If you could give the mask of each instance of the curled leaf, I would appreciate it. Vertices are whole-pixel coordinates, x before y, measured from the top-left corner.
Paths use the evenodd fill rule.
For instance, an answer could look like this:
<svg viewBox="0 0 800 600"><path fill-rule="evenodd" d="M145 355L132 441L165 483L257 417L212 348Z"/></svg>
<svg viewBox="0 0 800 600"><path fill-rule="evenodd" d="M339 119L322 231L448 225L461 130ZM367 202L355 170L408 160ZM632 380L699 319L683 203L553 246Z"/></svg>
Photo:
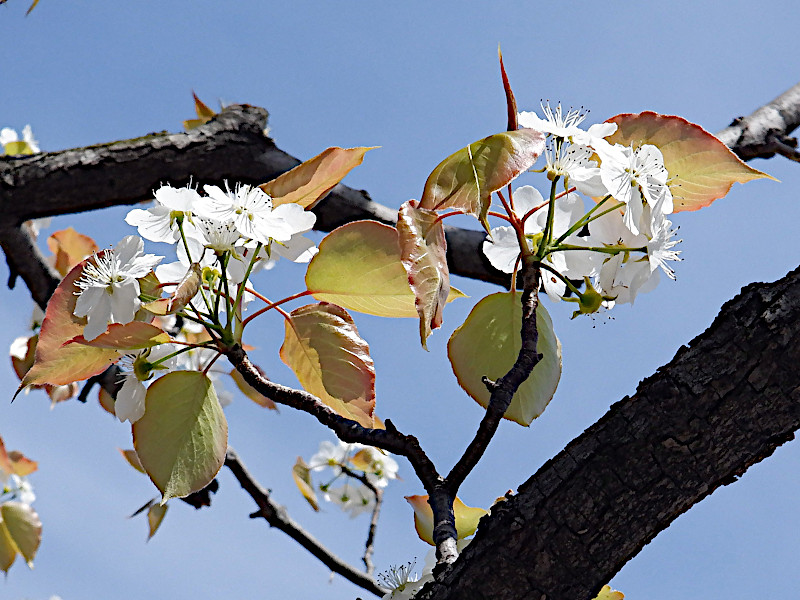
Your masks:
<svg viewBox="0 0 800 600"><path fill-rule="evenodd" d="M153 324L135 321L125 324L110 324L106 332L91 341L86 341L82 334L64 343L65 345L78 344L98 348L114 349L124 351L148 348L172 341L168 334Z"/></svg>
<svg viewBox="0 0 800 600"><path fill-rule="evenodd" d="M426 341L432 330L441 326L443 319L442 313L449 294L449 272L447 264L445 235L441 220L437 220L437 213L431 210L418 208L414 199L402 204L399 212L397 225L402 263L407 273L409 284L415 295L415 305L420 321L420 337L423 348L427 349Z"/></svg>

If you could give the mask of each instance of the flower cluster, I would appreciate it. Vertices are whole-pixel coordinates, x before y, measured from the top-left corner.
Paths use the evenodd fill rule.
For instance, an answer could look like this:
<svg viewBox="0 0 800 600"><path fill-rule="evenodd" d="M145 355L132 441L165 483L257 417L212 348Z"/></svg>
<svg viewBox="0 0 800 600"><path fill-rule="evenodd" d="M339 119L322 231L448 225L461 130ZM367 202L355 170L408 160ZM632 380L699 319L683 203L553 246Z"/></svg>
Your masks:
<svg viewBox="0 0 800 600"><path fill-rule="evenodd" d="M379 489L385 488L390 481L397 478L398 464L392 457L375 448L361 444L335 443L323 440L316 454L308 462L309 471L320 471L328 468L332 473L330 480L320 485L326 500L334 503L353 517L370 510L374 507L376 498L372 488Z"/></svg>
<svg viewBox="0 0 800 600"><path fill-rule="evenodd" d="M250 274L270 267L282 256L296 262L308 262L317 251L313 243L302 235L313 227L316 216L296 204L273 205L272 198L257 187L237 185L234 189L204 186L204 196L191 187L179 188L164 186L155 192L155 205L147 210L135 209L127 213L126 222L137 228L140 236L127 236L113 248L96 254L86 262L75 284L77 298L73 314L87 319L83 332L84 341L91 342L106 332L111 324L127 324L137 320L151 322L157 313L174 322L173 314L180 313L183 320L172 337L180 346L166 344L127 353L121 358L122 386L116 400L115 413L120 420L134 422L141 418L145 409L146 382L158 374L177 368L207 371L219 355L208 332L213 331L218 339L234 340L241 335L242 322L241 313L254 296L248 291ZM177 262L160 264L164 257L144 253L143 239L176 245ZM162 289L173 291L165 307L154 308ZM143 289L146 280L154 271L157 282L149 281L147 293ZM163 329L174 328L165 322Z"/></svg>
<svg viewBox="0 0 800 600"><path fill-rule="evenodd" d="M612 144L604 139L616 131L616 123L604 123L581 129L585 114L572 110L564 114L559 104L555 109L543 105L544 119L531 112L519 113L519 125L547 133L546 164L544 169L551 184L548 199L532 186L517 187L509 201L508 226L494 228L483 246L484 253L495 268L507 273L515 272L526 254L539 264L543 288L553 300L565 298L580 303L576 314L596 312L602 305L609 308L616 303L633 303L637 293L651 291L658 283L659 267L669 278L676 278L668 262L679 260L671 221L666 218L673 210L673 199L661 151L655 146L646 144L636 148ZM591 208L587 212L583 196L593 198ZM556 185L562 180L564 188L560 194ZM581 281L586 287L579 291Z"/></svg>

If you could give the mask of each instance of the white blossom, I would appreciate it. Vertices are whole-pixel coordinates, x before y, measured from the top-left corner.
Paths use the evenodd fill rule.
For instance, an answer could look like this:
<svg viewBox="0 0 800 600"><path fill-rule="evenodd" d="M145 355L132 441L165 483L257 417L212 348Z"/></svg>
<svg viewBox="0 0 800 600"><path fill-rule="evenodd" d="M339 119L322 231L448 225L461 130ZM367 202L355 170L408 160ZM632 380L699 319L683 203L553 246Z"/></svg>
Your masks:
<svg viewBox="0 0 800 600"><path fill-rule="evenodd" d="M143 255L143 241L138 236L127 236L117 244L115 248L107 250L101 255L96 254L93 260L88 261L84 267L82 275L75 283L79 290L74 314L79 317L87 317L87 324L84 329L84 338L90 341L96 338L105 331L110 323L128 323L132 321L140 304L138 296L140 291L138 279L148 274L163 258L151 254Z"/></svg>

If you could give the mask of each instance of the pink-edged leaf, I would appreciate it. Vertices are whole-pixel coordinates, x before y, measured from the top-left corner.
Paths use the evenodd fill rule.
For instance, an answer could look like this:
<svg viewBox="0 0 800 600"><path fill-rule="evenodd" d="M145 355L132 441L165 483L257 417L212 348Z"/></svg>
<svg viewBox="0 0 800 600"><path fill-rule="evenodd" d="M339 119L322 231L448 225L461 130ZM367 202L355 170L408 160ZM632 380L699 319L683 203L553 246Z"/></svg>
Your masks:
<svg viewBox="0 0 800 600"><path fill-rule="evenodd" d="M426 341L432 330L441 326L443 318L442 313L450 291L445 238L443 226L435 211L419 208L413 199L402 205L399 211L397 228L402 262L408 276L408 282L415 295L415 304L420 320L420 337L423 348L427 349Z"/></svg>
<svg viewBox="0 0 800 600"><path fill-rule="evenodd" d="M452 335L448 343L448 356L460 386L485 409L488 405L490 394L482 380L483 375L494 381L506 374L516 361L521 348L520 331L522 319L521 293L501 292L484 297L473 309L466 320ZM561 375L561 346L553 330L552 321L544 307L540 304L537 309L537 327L538 331L537 350L542 356L528 379L520 385L504 415L505 418L526 426L542 413L555 393Z"/></svg>
<svg viewBox="0 0 800 600"><path fill-rule="evenodd" d="M13 369L19 380L23 379L25 375L33 365L35 360L35 351L38 340L38 333L28 337L22 337L16 338L12 344L10 354Z"/></svg>
<svg viewBox="0 0 800 600"><path fill-rule="evenodd" d="M172 337L155 325L138 321L134 321L126 324L110 324L107 331L91 341L86 341L82 334L64 343L68 347L73 344L78 344L98 348L114 349L122 351L143 349L170 342Z"/></svg>
<svg viewBox="0 0 800 600"><path fill-rule="evenodd" d="M318 155L304 162L273 180L258 186L273 198L273 207L283 204L295 203L309 209L317 203L354 168L362 163L365 153L376 147L365 147L347 148L333 147L325 150Z"/></svg>
<svg viewBox="0 0 800 600"><path fill-rule="evenodd" d="M293 479L299 490L314 511L319 512L319 505L311 480L309 467L301 457L298 457L296 462L292 470Z"/></svg>
<svg viewBox="0 0 800 600"><path fill-rule="evenodd" d="M414 511L415 528L421 540L434 546L433 533L433 513L428 501L429 495L416 495L404 497L412 507ZM485 509L467 506L457 496L453 504L453 508L458 539L462 539L475 533L480 519L489 512Z"/></svg>
<svg viewBox="0 0 800 600"><path fill-rule="evenodd" d="M751 167L742 161L721 141L701 127L677 116L663 115L650 111L636 114L620 114L607 120L618 125L617 131L606 139L610 142L637 147L646 144L654 145L662 152L665 166L669 174L669 185L673 195L675 212L698 210L725 196L735 182L742 183L761 178L775 178Z"/></svg>
<svg viewBox="0 0 800 600"><path fill-rule="evenodd" d="M64 347L64 343L83 334L86 319L76 317L73 313L77 299L75 292L80 291L74 283L81 275L85 264L92 259L87 259L75 266L57 287L49 301L41 328L37 345L34 365L25 375L18 391L28 385L41 384L65 385L75 381L79 381L100 373L119 359L120 355L116 350L73 344Z"/></svg>
<svg viewBox="0 0 800 600"><path fill-rule="evenodd" d="M280 351L281 358L294 372L304 389L318 397L321 401L339 414L352 419L366 427L372 427L375 401L375 372L368 345L360 336L350 315L340 306L323 302L296 308L286 321L285 339Z"/></svg>
<svg viewBox="0 0 800 600"><path fill-rule="evenodd" d="M89 256L98 251L98 246L91 237L78 233L73 227L55 232L47 238L47 246L53 254L52 263L54 267L59 273L63 277L77 264Z"/></svg>
<svg viewBox="0 0 800 600"><path fill-rule="evenodd" d="M319 245L319 252L309 264L306 276L306 284L315 299L337 304L347 309L383 317L418 317L414 293L409 286L407 274L401 260L398 233L395 228L373 221L356 221L337 228L325 237ZM451 287L448 302L465 295Z"/></svg>
<svg viewBox="0 0 800 600"><path fill-rule="evenodd" d="M419 208L434 210L450 208L461 210L477 217L488 233L489 229L486 217L491 201L491 194L505 186L532 166L545 148L545 135L531 128L499 133L475 142L448 157L435 168L426 181Z"/></svg>

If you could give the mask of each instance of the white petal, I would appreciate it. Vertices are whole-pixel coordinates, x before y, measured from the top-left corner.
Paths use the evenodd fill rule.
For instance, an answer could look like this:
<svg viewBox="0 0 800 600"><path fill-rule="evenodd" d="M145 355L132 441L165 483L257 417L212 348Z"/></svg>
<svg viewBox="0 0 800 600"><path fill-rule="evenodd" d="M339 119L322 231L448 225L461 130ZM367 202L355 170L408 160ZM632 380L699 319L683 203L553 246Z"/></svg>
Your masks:
<svg viewBox="0 0 800 600"><path fill-rule="evenodd" d="M134 375L130 374L126 378L122 387L117 394L114 407L117 418L122 422L128 420L133 423L139 420L143 415L145 411L145 405L146 389L142 382L137 379Z"/></svg>
<svg viewBox="0 0 800 600"><path fill-rule="evenodd" d="M512 273L518 257L520 253L520 247L514 228L505 226L491 229L491 240L487 239L483 244L483 251L487 258L494 268L506 273Z"/></svg>

